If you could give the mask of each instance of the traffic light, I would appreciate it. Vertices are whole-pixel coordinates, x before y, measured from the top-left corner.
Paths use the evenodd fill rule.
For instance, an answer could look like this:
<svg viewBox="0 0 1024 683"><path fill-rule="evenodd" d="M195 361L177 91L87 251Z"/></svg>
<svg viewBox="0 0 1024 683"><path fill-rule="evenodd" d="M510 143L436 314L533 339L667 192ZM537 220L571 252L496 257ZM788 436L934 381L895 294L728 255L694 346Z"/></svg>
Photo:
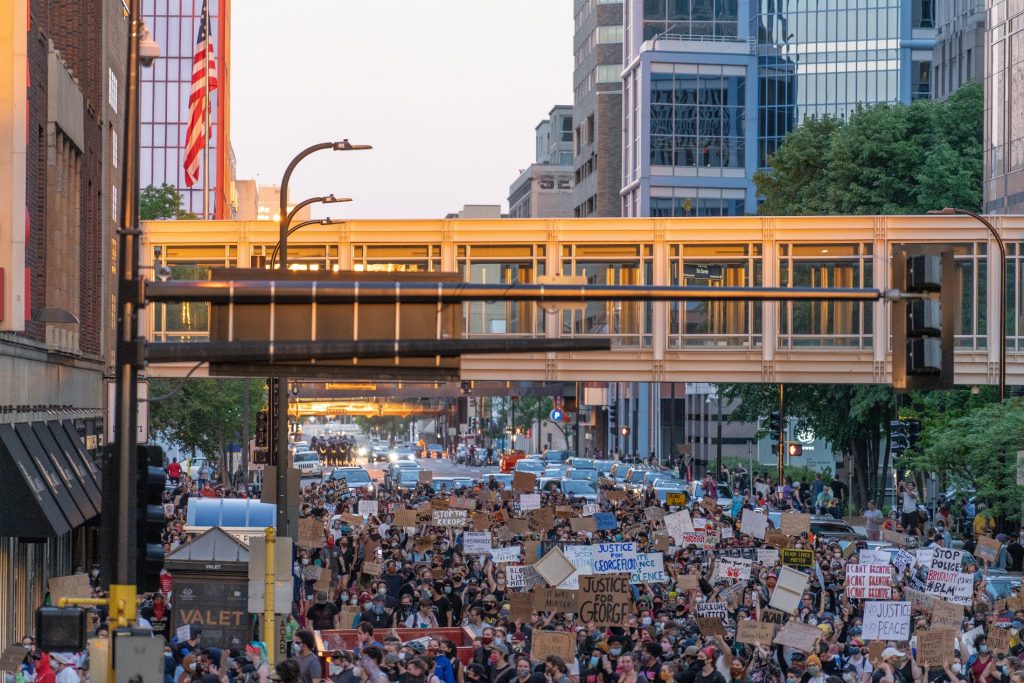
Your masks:
<svg viewBox="0 0 1024 683"><path fill-rule="evenodd" d="M790 457L795 457L802 456L802 444L790 442L787 447L787 452Z"/></svg>
<svg viewBox="0 0 1024 683"><path fill-rule="evenodd" d="M563 404L562 409L564 413L577 413L579 410L578 405L578 401L576 396L566 396L563 400Z"/></svg>
<svg viewBox="0 0 1024 683"><path fill-rule="evenodd" d="M890 323L892 335L892 382L894 388L902 390L927 390L953 388L954 317L956 308L956 272L952 249L941 245L918 245L895 246L892 261L893 287L908 298L894 299Z"/></svg>
<svg viewBox="0 0 1024 683"><path fill-rule="evenodd" d="M630 434L630 427L628 426L622 426L620 432L623 437L628 437Z"/></svg>
<svg viewBox="0 0 1024 683"><path fill-rule="evenodd" d="M608 407L608 423L610 428L612 429L616 428L617 424L617 407L613 405Z"/></svg>
<svg viewBox="0 0 1024 683"><path fill-rule="evenodd" d="M889 444L890 452L894 458L900 457L908 449L910 444L907 433L907 423L901 420L895 420L890 422L889 439Z"/></svg>
<svg viewBox="0 0 1024 683"><path fill-rule="evenodd" d="M269 439L269 412L265 409L258 411L256 419L256 447L264 449L268 447Z"/></svg>
<svg viewBox="0 0 1024 683"><path fill-rule="evenodd" d="M136 586L141 593L159 590L159 574L164 564L162 533L166 524L163 507L163 495L166 485L166 477L163 465L163 449L158 446L138 446L137 517Z"/></svg>
<svg viewBox="0 0 1024 683"><path fill-rule="evenodd" d="M916 447L920 440L922 429L922 425L919 419L909 419L905 421L907 431L908 443L909 447L912 448Z"/></svg>
<svg viewBox="0 0 1024 683"><path fill-rule="evenodd" d="M772 441L777 443L779 440L779 434L781 430L781 415L780 411L772 411L769 415L766 421L766 428Z"/></svg>

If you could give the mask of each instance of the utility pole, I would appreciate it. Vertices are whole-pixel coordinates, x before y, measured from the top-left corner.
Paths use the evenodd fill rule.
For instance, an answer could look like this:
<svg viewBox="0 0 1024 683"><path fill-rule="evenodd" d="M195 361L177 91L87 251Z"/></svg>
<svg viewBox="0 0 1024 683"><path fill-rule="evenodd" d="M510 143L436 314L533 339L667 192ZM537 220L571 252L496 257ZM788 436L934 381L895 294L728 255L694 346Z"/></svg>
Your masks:
<svg viewBox="0 0 1024 683"><path fill-rule="evenodd" d="M780 487L784 486L784 461L785 447L784 430L785 419L784 396L784 385L779 383L779 413L778 436L778 465L779 479L778 483Z"/></svg>

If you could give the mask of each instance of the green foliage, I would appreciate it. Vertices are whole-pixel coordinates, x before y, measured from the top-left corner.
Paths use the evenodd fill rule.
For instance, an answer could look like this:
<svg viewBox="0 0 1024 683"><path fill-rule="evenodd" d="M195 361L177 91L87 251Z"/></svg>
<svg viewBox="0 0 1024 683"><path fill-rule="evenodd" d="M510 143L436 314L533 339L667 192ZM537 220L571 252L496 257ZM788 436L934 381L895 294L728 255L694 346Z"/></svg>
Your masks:
<svg viewBox="0 0 1024 683"><path fill-rule="evenodd" d="M370 434L375 428L382 439L404 440L408 438L410 418L396 415L390 416L374 416L370 417L356 416L354 421L364 434Z"/></svg>
<svg viewBox="0 0 1024 683"><path fill-rule="evenodd" d="M946 206L980 208L982 192L983 87L974 82L961 88L946 103L920 99L909 105L878 104L858 110L847 122L835 118L807 119L798 130L789 135L769 162L770 170L754 175L758 192L766 197L760 212L765 215L800 215L917 214Z"/></svg>
<svg viewBox="0 0 1024 683"><path fill-rule="evenodd" d="M194 220L198 218L195 214L184 210L182 206L183 198L181 194L174 186L165 183L158 187L150 185L143 189L139 195L139 216L141 220L177 219L186 220Z"/></svg>
<svg viewBox="0 0 1024 683"><path fill-rule="evenodd" d="M1001 519L1018 520L1024 503L1024 487L1013 485L1016 480L1016 454L1024 445L1024 409L1019 400L1011 400L1001 404L961 391L939 397L935 394L919 397L916 403L924 427L921 444L906 457L908 465L918 471L932 471L945 473L956 482L973 487L979 500L986 502L995 516Z"/></svg>
<svg viewBox="0 0 1024 683"><path fill-rule="evenodd" d="M165 400L154 400L150 407L151 429L167 442L189 453L204 453L215 463L226 453L228 443L241 443L244 421L244 386L249 383L249 429L250 439L255 433L256 413L267 403L263 380L223 379L186 379L178 391ZM175 391L183 380L177 379L152 379L149 393L155 399Z"/></svg>

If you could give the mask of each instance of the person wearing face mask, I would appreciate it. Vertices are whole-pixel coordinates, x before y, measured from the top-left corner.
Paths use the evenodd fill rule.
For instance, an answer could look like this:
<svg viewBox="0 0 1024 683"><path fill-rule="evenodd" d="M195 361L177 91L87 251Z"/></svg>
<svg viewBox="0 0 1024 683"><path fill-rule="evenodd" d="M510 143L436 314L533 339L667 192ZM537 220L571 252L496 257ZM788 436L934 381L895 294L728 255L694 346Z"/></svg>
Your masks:
<svg viewBox="0 0 1024 683"><path fill-rule="evenodd" d="M430 584L431 591L430 600L437 615L438 624L442 627L447 627L451 624L454 624L452 609L452 605L447 593L443 591L444 585L440 582L434 582Z"/></svg>
<svg viewBox="0 0 1024 683"><path fill-rule="evenodd" d="M968 660L969 670L971 674L971 680L975 683L994 683L999 680L1000 675L987 643L987 638L983 635L978 635L974 642L974 646L977 653Z"/></svg>
<svg viewBox="0 0 1024 683"><path fill-rule="evenodd" d="M332 652L328 666L329 676L332 683L356 683L355 672L351 657L349 654L340 651Z"/></svg>
<svg viewBox="0 0 1024 683"><path fill-rule="evenodd" d="M949 660L943 661L943 670L946 680L950 683L961 683L967 680L966 671L963 667L959 657L955 657L951 663Z"/></svg>
<svg viewBox="0 0 1024 683"><path fill-rule="evenodd" d="M490 683L511 683L516 677L514 669L509 665L508 658L510 654L510 649L503 643L492 642L488 649L488 662L491 668Z"/></svg>
<svg viewBox="0 0 1024 683"><path fill-rule="evenodd" d="M462 620L463 610L463 603L458 590L456 590L453 579L446 579L442 585L443 594L449 601L451 605L451 620L450 624L453 626L458 624Z"/></svg>
<svg viewBox="0 0 1024 683"><path fill-rule="evenodd" d="M806 658L806 667L804 675L800 678L800 683L825 683L826 679L826 675L822 669L822 663L818 655L812 654Z"/></svg>
<svg viewBox="0 0 1024 683"><path fill-rule="evenodd" d="M424 599L419 602L418 610L409 617L404 624L406 628L439 628L439 624L434 609L433 605L428 599Z"/></svg>
<svg viewBox="0 0 1024 683"><path fill-rule="evenodd" d="M336 618L340 611L338 607L333 603L329 602L327 593L319 590L316 594L316 602L306 611L306 617L314 630L322 630L336 628Z"/></svg>
<svg viewBox="0 0 1024 683"><path fill-rule="evenodd" d="M660 679L660 672L662 667L662 663L660 658L661 652L660 644L652 642L647 642L641 648L639 652L639 661L638 678L645 679L650 683L657 683Z"/></svg>
<svg viewBox="0 0 1024 683"><path fill-rule="evenodd" d="M363 611L360 617L360 624L368 624L375 628L385 629L391 626L393 619L386 609L386 596L379 593L373 597L369 609Z"/></svg>
<svg viewBox="0 0 1024 683"><path fill-rule="evenodd" d="M312 631L302 629L296 632L293 647L294 657L299 666L299 683L321 683L322 677L322 670L319 658L313 650L315 646L315 641Z"/></svg>
<svg viewBox="0 0 1024 683"><path fill-rule="evenodd" d="M595 647L591 653L590 657L585 662L586 666L581 675L580 679L581 683L612 683L614 679L614 671L606 654L600 647Z"/></svg>
<svg viewBox="0 0 1024 683"><path fill-rule="evenodd" d="M844 681L846 676L846 669L852 670L852 680L845 683L868 683L874 670L874 668L868 659L866 646L860 638L853 638L850 642L845 651L846 659L846 665L844 671Z"/></svg>
<svg viewBox="0 0 1024 683"><path fill-rule="evenodd" d="M517 657L515 664L515 675L518 683L525 683L533 673L529 659L526 657Z"/></svg>
<svg viewBox="0 0 1024 683"><path fill-rule="evenodd" d="M694 683L725 683L724 676L715 668L716 654L715 647L706 647L698 651L697 658L700 668L694 678Z"/></svg>

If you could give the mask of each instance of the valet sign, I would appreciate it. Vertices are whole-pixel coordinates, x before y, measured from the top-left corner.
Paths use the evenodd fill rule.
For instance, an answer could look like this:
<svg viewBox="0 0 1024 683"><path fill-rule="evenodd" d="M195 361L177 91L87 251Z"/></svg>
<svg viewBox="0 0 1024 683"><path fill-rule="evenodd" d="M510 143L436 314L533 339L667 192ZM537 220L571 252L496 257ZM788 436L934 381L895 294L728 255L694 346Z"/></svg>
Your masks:
<svg viewBox="0 0 1024 683"><path fill-rule="evenodd" d="M635 543L631 542L621 542L619 543L600 543L595 546L593 568L594 566L594 574L632 573L638 569L638 555Z"/></svg>

